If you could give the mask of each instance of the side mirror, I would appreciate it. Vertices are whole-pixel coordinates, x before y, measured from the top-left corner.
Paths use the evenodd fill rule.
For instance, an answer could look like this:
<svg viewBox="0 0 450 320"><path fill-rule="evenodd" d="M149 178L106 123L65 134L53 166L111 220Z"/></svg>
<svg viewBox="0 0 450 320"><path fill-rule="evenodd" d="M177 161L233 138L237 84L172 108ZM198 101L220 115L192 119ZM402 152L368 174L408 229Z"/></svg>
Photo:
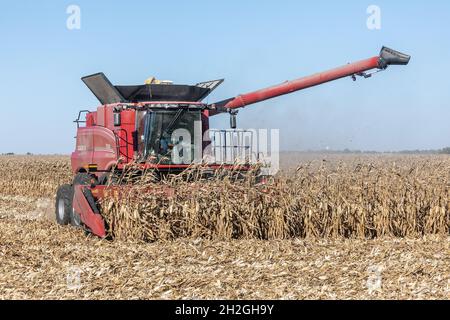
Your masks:
<svg viewBox="0 0 450 320"><path fill-rule="evenodd" d="M236 129L237 125L237 117L235 113L231 113L230 116L230 128L232 129Z"/></svg>
<svg viewBox="0 0 450 320"><path fill-rule="evenodd" d="M138 131L132 131L133 148L133 151L136 152L138 151Z"/></svg>
<svg viewBox="0 0 450 320"><path fill-rule="evenodd" d="M115 112L113 113L114 121L114 126L120 126L121 124L121 113L119 112Z"/></svg>

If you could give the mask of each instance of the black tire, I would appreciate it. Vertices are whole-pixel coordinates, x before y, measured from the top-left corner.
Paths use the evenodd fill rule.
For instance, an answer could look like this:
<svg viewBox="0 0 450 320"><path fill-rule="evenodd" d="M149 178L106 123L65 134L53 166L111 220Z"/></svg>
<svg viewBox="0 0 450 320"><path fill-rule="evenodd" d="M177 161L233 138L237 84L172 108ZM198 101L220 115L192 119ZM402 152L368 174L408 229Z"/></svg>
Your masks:
<svg viewBox="0 0 450 320"><path fill-rule="evenodd" d="M70 224L73 226L78 228L82 226L81 218L80 214L75 211L75 209L72 209L72 213L70 217Z"/></svg>
<svg viewBox="0 0 450 320"><path fill-rule="evenodd" d="M98 182L101 185L116 185L120 183L121 177L119 172L115 171L116 172L108 172L104 174L99 177Z"/></svg>
<svg viewBox="0 0 450 320"><path fill-rule="evenodd" d="M74 177L73 184L73 188L78 185L90 185L93 181L91 180L95 179L95 177L87 173L79 173ZM72 208L69 221L72 226L76 227L80 227L82 226L81 217L79 213L78 213ZM73 196L72 194L72 198L73 200Z"/></svg>
<svg viewBox="0 0 450 320"><path fill-rule="evenodd" d="M66 225L70 223L72 215L73 208L72 204L73 196L73 188L69 185L63 185L58 188L55 205L55 214L57 223L61 225Z"/></svg>
<svg viewBox="0 0 450 320"><path fill-rule="evenodd" d="M74 178L73 183L74 187L76 185L87 185L91 184L93 177L94 179L96 178L88 173L78 173Z"/></svg>

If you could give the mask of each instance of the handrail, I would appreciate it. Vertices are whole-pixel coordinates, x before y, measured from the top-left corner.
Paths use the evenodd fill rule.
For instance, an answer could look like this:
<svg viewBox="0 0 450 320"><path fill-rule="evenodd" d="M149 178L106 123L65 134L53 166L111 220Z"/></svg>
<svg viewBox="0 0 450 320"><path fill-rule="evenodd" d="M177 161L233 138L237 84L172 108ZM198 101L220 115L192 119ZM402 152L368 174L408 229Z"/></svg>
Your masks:
<svg viewBox="0 0 450 320"><path fill-rule="evenodd" d="M251 163L254 157L257 162L258 161L259 155L259 150L256 150L256 154L252 154L253 148L258 148L258 144L255 141L254 132L250 130L240 129L209 129L212 140L211 148L213 153L212 155L215 162L228 163L235 163L239 156L243 156ZM250 138L250 145L245 143L245 138Z"/></svg>
<svg viewBox="0 0 450 320"><path fill-rule="evenodd" d="M81 115L84 113L88 114L92 112L88 110L82 110L80 111L79 111L77 119L74 120L74 123L77 123L77 128L81 127L80 126L80 123L86 123L86 120L79 120L81 119Z"/></svg>
<svg viewBox="0 0 450 320"><path fill-rule="evenodd" d="M128 134L126 130L122 128L118 129L112 130L116 139L117 156L119 161L120 156L125 156L127 161L132 159L129 155L129 147L130 143L128 141ZM119 136L118 132L123 132L125 137L126 138ZM121 150L124 146L126 151L124 154ZM121 142L125 142L125 145L122 145Z"/></svg>

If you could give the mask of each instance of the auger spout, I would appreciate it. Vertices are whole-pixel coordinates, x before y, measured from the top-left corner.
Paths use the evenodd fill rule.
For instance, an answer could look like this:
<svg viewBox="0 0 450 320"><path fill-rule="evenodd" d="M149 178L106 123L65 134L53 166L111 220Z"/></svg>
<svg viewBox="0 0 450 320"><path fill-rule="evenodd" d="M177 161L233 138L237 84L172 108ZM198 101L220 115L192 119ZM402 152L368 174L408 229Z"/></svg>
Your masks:
<svg viewBox="0 0 450 320"><path fill-rule="evenodd" d="M378 56L352 63L330 70L311 75L270 87L245 94L239 95L236 97L214 104L220 108L233 109L242 108L246 106L279 96L308 88L346 77L354 77L358 76L371 77L364 72L375 69L384 70L390 65L408 65L410 56L383 46Z"/></svg>

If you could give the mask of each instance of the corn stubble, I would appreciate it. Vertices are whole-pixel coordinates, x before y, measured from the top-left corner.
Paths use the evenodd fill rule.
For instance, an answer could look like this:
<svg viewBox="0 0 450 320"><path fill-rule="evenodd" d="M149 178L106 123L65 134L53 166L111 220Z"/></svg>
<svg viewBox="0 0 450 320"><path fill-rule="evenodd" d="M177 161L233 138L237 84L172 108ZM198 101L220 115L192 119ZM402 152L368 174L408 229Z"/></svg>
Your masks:
<svg viewBox="0 0 450 320"><path fill-rule="evenodd" d="M368 239L387 236L394 237L419 237L431 234L448 235L450 226L450 161L448 157L377 157L373 156L360 161L356 158L327 161L308 161L291 170L282 173L265 185L255 185L251 175L239 181L219 175L207 181L196 179L188 183L179 176L165 179L162 184L153 182L151 172L140 178L119 195L113 192L101 203L111 236L119 239L153 241L180 238L205 238L213 240L246 239L331 238L345 238ZM185 174L195 175L194 169Z"/></svg>

